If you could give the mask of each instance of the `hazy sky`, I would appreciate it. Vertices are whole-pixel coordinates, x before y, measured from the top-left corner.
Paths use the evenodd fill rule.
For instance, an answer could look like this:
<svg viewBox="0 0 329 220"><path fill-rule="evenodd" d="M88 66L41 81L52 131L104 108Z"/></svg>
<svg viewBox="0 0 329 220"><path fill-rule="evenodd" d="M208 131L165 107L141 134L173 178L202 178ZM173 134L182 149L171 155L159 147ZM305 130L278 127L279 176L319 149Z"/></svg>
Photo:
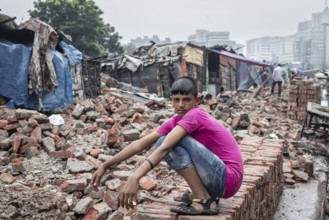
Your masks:
<svg viewBox="0 0 329 220"><path fill-rule="evenodd" d="M312 19L312 13L321 12L325 7L325 0L166 0L162 1L154 0L94 0L104 13L103 16L104 21L115 27L117 32L123 37L122 43L128 43L132 38L147 36L151 37L156 34L163 40L165 37L169 37L174 41L187 40L187 36L195 33L196 29L205 29L211 31L225 31L230 32L230 39L243 44L249 39L266 36L286 36L296 33L298 22ZM33 8L33 0L0 0L0 5L1 13L17 17L16 23L28 19L28 10Z"/></svg>

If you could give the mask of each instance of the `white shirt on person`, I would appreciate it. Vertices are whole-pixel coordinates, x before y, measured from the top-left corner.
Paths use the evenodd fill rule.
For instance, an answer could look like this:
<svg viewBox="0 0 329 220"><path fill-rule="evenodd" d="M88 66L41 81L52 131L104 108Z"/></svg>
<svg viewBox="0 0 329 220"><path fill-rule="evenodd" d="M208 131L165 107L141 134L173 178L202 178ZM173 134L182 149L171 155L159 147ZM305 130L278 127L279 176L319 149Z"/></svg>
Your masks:
<svg viewBox="0 0 329 220"><path fill-rule="evenodd" d="M275 82L280 82L280 81L282 82L283 80L284 70L281 66L277 66L273 71L272 77Z"/></svg>

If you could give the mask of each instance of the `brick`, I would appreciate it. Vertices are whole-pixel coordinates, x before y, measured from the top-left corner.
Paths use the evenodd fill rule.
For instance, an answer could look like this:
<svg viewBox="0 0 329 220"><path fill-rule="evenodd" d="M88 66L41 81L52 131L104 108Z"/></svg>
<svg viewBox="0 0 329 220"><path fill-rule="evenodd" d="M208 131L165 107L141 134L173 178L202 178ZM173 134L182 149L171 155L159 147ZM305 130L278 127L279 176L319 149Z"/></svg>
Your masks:
<svg viewBox="0 0 329 220"><path fill-rule="evenodd" d="M15 182L16 178L9 173L2 173L0 176L0 180L4 183L9 184L13 184L11 183Z"/></svg>
<svg viewBox="0 0 329 220"><path fill-rule="evenodd" d="M7 126L9 122L6 120L0 120L0 128L3 129Z"/></svg>
<svg viewBox="0 0 329 220"><path fill-rule="evenodd" d="M117 210L118 208L118 199L119 193L115 191L105 191L104 193L103 202L104 202L110 207L114 210Z"/></svg>
<svg viewBox="0 0 329 220"><path fill-rule="evenodd" d="M104 152L103 151L102 149L94 149L96 150L92 150L89 154L94 157L97 158L98 155Z"/></svg>
<svg viewBox="0 0 329 220"><path fill-rule="evenodd" d="M156 184L156 182L148 177L145 177L145 176L141 178L139 182L141 188L145 190L150 191L155 188Z"/></svg>
<svg viewBox="0 0 329 220"><path fill-rule="evenodd" d="M65 159L70 158L75 158L75 157L74 153L70 152L71 151L67 151L63 150L65 151L53 151L48 153L49 156L55 158Z"/></svg>
<svg viewBox="0 0 329 220"><path fill-rule="evenodd" d="M41 127L37 126L39 127L35 127L33 131L31 132L30 136L34 141L36 143L41 143L42 137L41 131Z"/></svg>
<svg viewBox="0 0 329 220"><path fill-rule="evenodd" d="M153 203L147 204L143 206L143 209L140 205L136 206L136 207L138 214L143 214L141 215L148 216L149 214L153 214L168 215L167 217L175 217L176 215L176 213L174 213L170 212L170 209L176 206L172 205L170 205L166 203L155 202Z"/></svg>
<svg viewBox="0 0 329 220"><path fill-rule="evenodd" d="M13 170L19 172L24 172L25 170L24 166L23 165L24 158L22 157L18 157L20 158L16 158L11 161L12 167Z"/></svg>
<svg viewBox="0 0 329 220"><path fill-rule="evenodd" d="M41 145L37 144L33 141L30 142L25 144L20 147L18 153L23 154L24 154L29 151L32 147L37 148Z"/></svg>
<svg viewBox="0 0 329 220"><path fill-rule="evenodd" d="M110 190L111 190L119 192L119 189L122 188L125 182L122 181L118 178L116 178L105 182L106 187Z"/></svg>
<svg viewBox="0 0 329 220"><path fill-rule="evenodd" d="M60 185L61 191L71 193L77 191L82 191L86 189L87 185L87 180L85 179L75 179L73 180L66 180Z"/></svg>
<svg viewBox="0 0 329 220"><path fill-rule="evenodd" d="M86 220L104 220L106 219L109 212L111 212L111 208L109 207L108 206L105 202L101 202L101 203L96 204L92 207L88 213L83 219ZM88 216L91 211L92 214L89 219Z"/></svg>
<svg viewBox="0 0 329 220"><path fill-rule="evenodd" d="M12 149L14 153L17 153L19 148L20 147L22 142L22 137L24 136L17 134L16 133L13 139L12 148Z"/></svg>
<svg viewBox="0 0 329 220"><path fill-rule="evenodd" d="M136 112L136 114L135 112L131 120L131 123L141 123L143 118L143 117L140 113Z"/></svg>
<svg viewBox="0 0 329 220"><path fill-rule="evenodd" d="M78 214L87 214L90 209L92 208L93 204L93 199L89 197L86 197L82 199L78 201L78 202L74 208L73 211Z"/></svg>

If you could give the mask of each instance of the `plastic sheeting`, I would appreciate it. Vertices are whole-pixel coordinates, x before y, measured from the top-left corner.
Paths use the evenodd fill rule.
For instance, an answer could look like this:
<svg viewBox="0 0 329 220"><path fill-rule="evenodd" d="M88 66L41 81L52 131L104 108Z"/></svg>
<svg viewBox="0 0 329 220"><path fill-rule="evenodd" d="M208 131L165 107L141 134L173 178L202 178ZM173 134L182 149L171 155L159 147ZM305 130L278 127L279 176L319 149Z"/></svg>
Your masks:
<svg viewBox="0 0 329 220"><path fill-rule="evenodd" d="M187 45L184 51L183 56L186 57L186 62L192 63L203 67L204 65L204 54L202 50L198 48Z"/></svg>
<svg viewBox="0 0 329 220"><path fill-rule="evenodd" d="M73 46L68 44L61 40L60 45L64 51L67 58L68 58L69 64L73 66L78 64L81 63L82 57L82 53L74 47Z"/></svg>
<svg viewBox="0 0 329 220"><path fill-rule="evenodd" d="M68 60L62 56L62 54L54 50L50 50L53 54L53 63L59 85L53 92L44 92L42 97L43 109L39 109L38 96L34 93L29 96L28 89L28 70L31 57L32 45L28 46L20 44L15 44L7 40L0 39L0 95L8 98L11 100L6 104L11 108L24 107L26 108L47 111L53 111L61 108L72 101L72 79L68 67Z"/></svg>
<svg viewBox="0 0 329 220"><path fill-rule="evenodd" d="M8 105L12 106L18 106L25 105L28 95L28 90L27 92L28 84L28 69L32 52L32 45L15 44L9 41L0 38L0 95L11 99Z"/></svg>
<svg viewBox="0 0 329 220"><path fill-rule="evenodd" d="M240 90L249 89L255 82L258 86L262 84L262 80L260 76L257 72L255 66L251 65L249 65L246 63L242 62L238 62L237 67L237 82L238 86L237 90L239 91Z"/></svg>

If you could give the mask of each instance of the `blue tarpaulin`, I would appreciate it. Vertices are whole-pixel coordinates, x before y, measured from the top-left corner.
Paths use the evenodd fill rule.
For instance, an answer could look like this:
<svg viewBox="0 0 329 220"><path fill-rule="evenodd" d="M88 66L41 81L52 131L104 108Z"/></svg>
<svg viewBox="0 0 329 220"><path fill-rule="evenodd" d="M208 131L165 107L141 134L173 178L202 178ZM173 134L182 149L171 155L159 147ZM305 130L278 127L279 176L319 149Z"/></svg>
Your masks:
<svg viewBox="0 0 329 220"><path fill-rule="evenodd" d="M2 39L0 39L0 95L6 97L10 99L10 103L7 103L11 106L20 106L26 104L28 94L27 90L28 86L28 69L30 61L32 49L32 45L15 44L9 41Z"/></svg>
<svg viewBox="0 0 329 220"><path fill-rule="evenodd" d="M15 44L9 41L0 38L0 95L10 99L10 101L6 104L11 108L23 107L26 108L39 110L38 96L34 93L29 95L28 88L28 73L30 60L32 52L32 45ZM49 49L54 54L53 59L53 63L59 85L54 91L44 91L42 96L43 108L44 111L53 111L64 107L64 106L72 101L72 79L68 65L68 59L58 52L59 51Z"/></svg>

